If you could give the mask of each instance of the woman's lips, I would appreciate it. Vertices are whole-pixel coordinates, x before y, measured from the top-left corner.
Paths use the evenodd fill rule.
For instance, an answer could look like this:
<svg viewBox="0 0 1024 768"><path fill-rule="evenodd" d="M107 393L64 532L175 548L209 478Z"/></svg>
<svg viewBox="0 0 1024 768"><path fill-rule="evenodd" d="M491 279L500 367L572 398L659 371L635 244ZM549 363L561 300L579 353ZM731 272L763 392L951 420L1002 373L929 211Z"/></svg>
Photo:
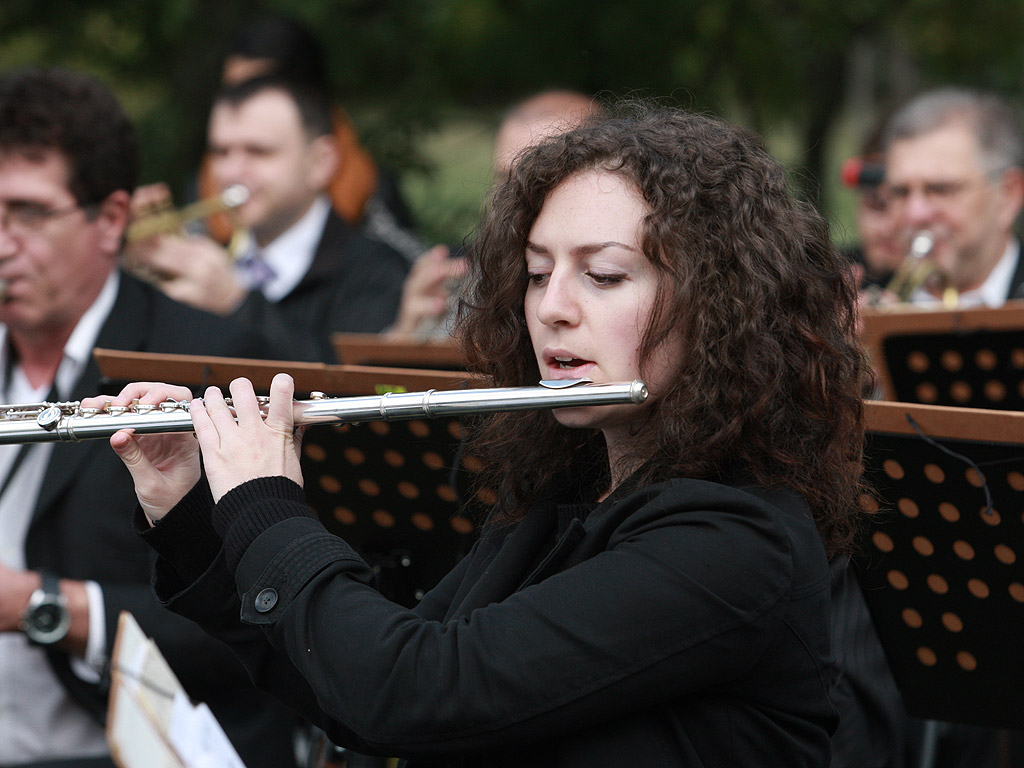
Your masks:
<svg viewBox="0 0 1024 768"><path fill-rule="evenodd" d="M568 353L563 354L545 356L545 364L548 378L582 378L589 377L589 372L596 366L593 361L577 357Z"/></svg>

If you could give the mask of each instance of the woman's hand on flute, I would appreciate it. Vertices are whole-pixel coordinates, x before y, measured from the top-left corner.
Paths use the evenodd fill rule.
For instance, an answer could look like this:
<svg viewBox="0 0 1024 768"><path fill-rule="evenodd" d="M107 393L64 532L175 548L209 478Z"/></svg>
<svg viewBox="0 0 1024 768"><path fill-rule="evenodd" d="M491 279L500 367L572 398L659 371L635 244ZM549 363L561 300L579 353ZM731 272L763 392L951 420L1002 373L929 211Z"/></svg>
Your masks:
<svg viewBox="0 0 1024 768"><path fill-rule="evenodd" d="M110 439L110 445L126 465L132 477L141 507L151 522L159 520L183 498L200 478L199 447L194 435L187 433L136 435L131 428L116 432ZM127 385L115 398L99 397L82 400L82 407L101 408L106 405L130 405L135 398L142 404L158 404L168 399L180 401L192 399L192 392L184 387L152 382L141 382Z"/></svg>
<svg viewBox="0 0 1024 768"><path fill-rule="evenodd" d="M277 374L271 383L268 413L264 418L250 381L241 377L231 382L230 389L234 414L226 403L219 389L212 387L207 391L205 400L194 400L190 407L193 422L202 452L204 465L214 500L219 501L222 496L233 488L255 478L284 475L302 486L302 476L300 464L301 430L295 431L293 406L294 386L292 378L286 374Z"/></svg>

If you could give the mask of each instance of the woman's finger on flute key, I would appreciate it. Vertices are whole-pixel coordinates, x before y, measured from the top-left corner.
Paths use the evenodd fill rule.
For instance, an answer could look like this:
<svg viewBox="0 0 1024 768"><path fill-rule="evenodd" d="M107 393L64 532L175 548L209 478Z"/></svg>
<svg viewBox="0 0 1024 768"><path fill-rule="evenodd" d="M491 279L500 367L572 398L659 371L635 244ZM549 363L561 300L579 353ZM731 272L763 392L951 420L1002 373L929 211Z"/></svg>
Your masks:
<svg viewBox="0 0 1024 768"><path fill-rule="evenodd" d="M157 521L181 500L198 481L201 473L198 446L193 436L187 433L170 433L146 435L136 435L133 429L122 429L110 436L110 445L122 460L132 476L140 505L151 525ZM107 410L111 406L128 406L137 401L142 404L156 405L169 399L180 401L191 399L191 391L185 387L156 382L135 382L128 385L114 398L101 396L83 399L81 409Z"/></svg>
<svg viewBox="0 0 1024 768"><path fill-rule="evenodd" d="M205 401L194 400L191 407L192 419L203 455L204 465L214 501L218 501L233 488L260 477L285 476L302 486L302 477L299 454L300 438L294 433L292 411L294 391L293 379L287 374L276 374L271 385L268 418L264 420L251 383L246 379L235 379L230 385L234 414L229 408L219 390L210 388Z"/></svg>

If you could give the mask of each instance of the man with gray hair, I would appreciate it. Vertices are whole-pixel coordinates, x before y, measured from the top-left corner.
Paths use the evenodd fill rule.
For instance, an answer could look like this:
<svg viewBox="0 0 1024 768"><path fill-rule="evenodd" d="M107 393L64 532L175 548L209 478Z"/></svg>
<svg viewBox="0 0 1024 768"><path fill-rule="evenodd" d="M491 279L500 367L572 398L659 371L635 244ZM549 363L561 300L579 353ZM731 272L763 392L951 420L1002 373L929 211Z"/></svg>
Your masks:
<svg viewBox="0 0 1024 768"><path fill-rule="evenodd" d="M944 88L919 95L893 115L884 134L887 203L891 205L904 251L909 252L913 238L926 231L934 240L929 256L959 294L959 306L999 306L1010 298L1024 298L1024 271L1020 256L1020 245L1012 230L1024 203L1024 181L1022 139L1017 119L1010 107L997 96L959 88ZM923 304L938 299L937 286L928 285L919 289L910 301Z"/></svg>

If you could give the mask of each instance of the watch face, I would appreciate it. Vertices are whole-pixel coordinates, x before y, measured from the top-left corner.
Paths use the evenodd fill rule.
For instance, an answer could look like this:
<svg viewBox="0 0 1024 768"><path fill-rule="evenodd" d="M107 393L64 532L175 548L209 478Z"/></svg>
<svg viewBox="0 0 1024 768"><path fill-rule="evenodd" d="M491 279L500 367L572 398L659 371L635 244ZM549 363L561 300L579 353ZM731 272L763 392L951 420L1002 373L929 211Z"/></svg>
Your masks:
<svg viewBox="0 0 1024 768"><path fill-rule="evenodd" d="M44 601L36 605L29 610L24 619L25 633L31 642L39 644L50 644L57 643L65 637L70 628L70 616L65 604L51 599L44 599Z"/></svg>
<svg viewBox="0 0 1024 768"><path fill-rule="evenodd" d="M64 613L57 604L49 603L44 603L36 608L33 612L31 618L31 622L37 631L43 633L50 633L57 629L63 621Z"/></svg>

